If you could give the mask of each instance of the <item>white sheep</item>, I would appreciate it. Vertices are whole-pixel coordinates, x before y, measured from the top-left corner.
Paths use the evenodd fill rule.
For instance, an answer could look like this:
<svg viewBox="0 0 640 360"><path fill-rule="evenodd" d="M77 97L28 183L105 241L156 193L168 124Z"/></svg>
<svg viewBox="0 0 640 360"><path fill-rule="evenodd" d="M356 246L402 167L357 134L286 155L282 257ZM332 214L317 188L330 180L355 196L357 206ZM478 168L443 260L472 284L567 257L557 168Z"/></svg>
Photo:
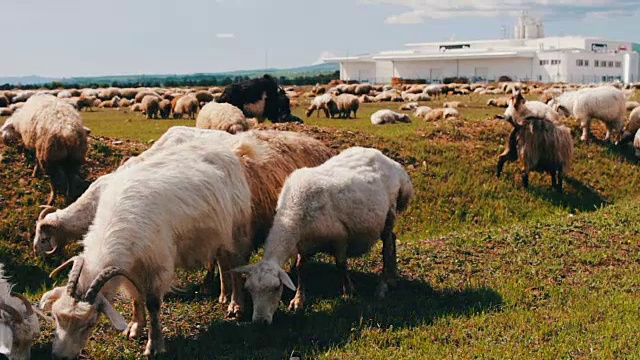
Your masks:
<svg viewBox="0 0 640 360"><path fill-rule="evenodd" d="M250 126L242 110L228 103L223 103L209 102L200 111L196 119L196 128L221 130L229 133L234 134L248 130Z"/></svg>
<svg viewBox="0 0 640 360"><path fill-rule="evenodd" d="M11 144L20 140L27 149L35 149L36 161L32 176L36 175L39 168L43 170L50 178L50 193L47 204L53 203L56 192L63 191L67 197L71 197L79 178L80 167L84 162L87 150L87 141L88 129L84 125L79 112L68 103L51 95L35 95L30 98L21 109L6 120L0 131L4 144Z"/></svg>
<svg viewBox="0 0 640 360"><path fill-rule="evenodd" d="M399 107L399 110L410 111L412 111L418 108L419 107L419 103L417 102L410 102L404 104Z"/></svg>
<svg viewBox="0 0 640 360"><path fill-rule="evenodd" d="M11 360L23 360L30 359L31 353L31 347L34 340L40 332L40 328L37 315L46 318L39 310L35 309L29 301L23 295L12 292L13 285L9 283L4 273L4 266L0 263L0 354L2 354Z"/></svg>
<svg viewBox="0 0 640 360"><path fill-rule="evenodd" d="M407 114L399 113L387 109L383 109L377 111L371 115L371 123L374 125L392 124L396 122L402 122L407 123L412 122L410 118Z"/></svg>
<svg viewBox="0 0 640 360"><path fill-rule="evenodd" d="M624 95L620 90L610 86L593 88L586 88L573 92L567 92L549 102L549 103L556 111L571 115L581 122L582 133L581 140L586 141L590 134L591 119L595 118L604 122L607 128L605 140L610 139L612 132L616 132L619 137L624 124L626 112Z"/></svg>
<svg viewBox="0 0 640 360"><path fill-rule="evenodd" d="M383 242L383 279L377 291L378 296L384 296L389 286L394 286L398 277L396 259L396 237L393 231L397 214L406 209L414 193L410 178L402 166L375 149L354 147L344 151L321 165L313 168L305 168L294 171L286 181L279 198L274 222L265 244L264 257L256 264L244 266L234 271L248 274L246 285L253 299L254 309L252 318L254 322L270 323L282 295L283 285L293 290L295 286L281 266L290 258L298 254L298 288L289 308L300 309L304 302L304 283L301 277L305 260L319 250L330 251L343 278L343 288L345 295L353 289L347 270L347 258L366 254L380 238Z"/></svg>
<svg viewBox="0 0 640 360"><path fill-rule="evenodd" d="M199 103L194 94L190 94L180 97L176 102L176 104L173 110L173 118L181 118L186 115L190 119L195 119L197 113L199 108Z"/></svg>
<svg viewBox="0 0 640 360"><path fill-rule="evenodd" d="M635 153L636 157L640 157L640 130L639 128L637 132L636 132L633 144L634 145Z"/></svg>
<svg viewBox="0 0 640 360"><path fill-rule="evenodd" d="M330 118L333 113L337 112L337 105L333 97L327 93L322 95L317 96L312 100L310 105L307 109L306 116L309 117L313 114L314 111L317 111L317 116L318 118L321 109L324 113L326 118Z"/></svg>
<svg viewBox="0 0 640 360"><path fill-rule="evenodd" d="M427 106L418 106L414 111L414 116L424 118L432 109L431 107Z"/></svg>
<svg viewBox="0 0 640 360"><path fill-rule="evenodd" d="M432 85L428 85L428 86L424 88L423 93L424 93L432 97L436 97L437 98L441 95L442 91L441 85L433 84Z"/></svg>
<svg viewBox="0 0 640 360"><path fill-rule="evenodd" d="M353 117L356 118L357 116L357 112L360 106L360 102L358 97L349 93L345 93L338 96L335 100L337 107L336 111L332 112L332 117L335 117L335 115L339 115L340 118L351 118L351 114L353 111Z"/></svg>
<svg viewBox="0 0 640 360"><path fill-rule="evenodd" d="M620 141L621 144L624 144L630 142L640 128L640 107L636 108L630 113L629 120L625 127L622 135Z"/></svg>
<svg viewBox="0 0 640 360"><path fill-rule="evenodd" d="M60 358L75 358L85 346L101 314L106 315L115 328L134 338L144 326L145 316L143 304L149 312L150 324L145 356L154 356L165 351L160 318L160 309L165 293L171 289L176 268L191 268L203 266L216 257L223 271L245 263L253 247L248 235L251 213L251 193L237 154L222 147L212 152L212 143L194 141L166 151L144 162L115 173L101 197L93 224L83 241L84 252L70 261L73 265L67 286L55 288L42 296L41 307L52 311L56 320L56 337L53 344L53 356ZM117 289L123 289L133 297L134 319L128 326L124 318L110 305ZM242 303L241 278L233 273L233 293L228 313L241 314ZM259 149L243 146L246 156L259 156Z"/></svg>

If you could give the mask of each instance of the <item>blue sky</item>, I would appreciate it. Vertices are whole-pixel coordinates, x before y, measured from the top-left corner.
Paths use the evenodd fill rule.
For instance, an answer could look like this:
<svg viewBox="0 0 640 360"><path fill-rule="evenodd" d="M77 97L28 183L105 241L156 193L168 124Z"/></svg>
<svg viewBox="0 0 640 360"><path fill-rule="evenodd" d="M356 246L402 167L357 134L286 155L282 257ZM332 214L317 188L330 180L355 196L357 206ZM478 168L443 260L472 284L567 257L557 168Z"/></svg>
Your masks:
<svg viewBox="0 0 640 360"><path fill-rule="evenodd" d="M157 73L164 74L222 71L271 67L289 67L313 64L324 54L343 55L402 48L403 43L447 40L470 40L500 37L503 24L510 30L520 9L526 9L530 14L544 17L547 35L582 35L640 42L639 0L349 0L310 1L306 0L112 0L105 2L78 0L3 0L1 17L4 33L0 64L0 76L39 75L47 77Z"/></svg>

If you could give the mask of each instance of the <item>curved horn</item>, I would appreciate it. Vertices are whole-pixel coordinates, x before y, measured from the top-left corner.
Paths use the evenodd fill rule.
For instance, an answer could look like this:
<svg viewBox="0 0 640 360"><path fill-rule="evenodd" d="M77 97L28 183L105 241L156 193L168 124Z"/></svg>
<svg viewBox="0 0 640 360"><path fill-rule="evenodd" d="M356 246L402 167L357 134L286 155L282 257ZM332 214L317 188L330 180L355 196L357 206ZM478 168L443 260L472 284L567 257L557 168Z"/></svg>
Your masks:
<svg viewBox="0 0 640 360"><path fill-rule="evenodd" d="M116 276L122 276L131 282L141 295L142 294L139 288L136 283L132 280L131 276L124 269L117 267L113 266L105 269L94 279L86 293L83 299L88 303L92 304L96 301L97 296L104 285L112 278Z"/></svg>
<svg viewBox="0 0 640 360"><path fill-rule="evenodd" d="M49 274L49 278L53 278L54 277L62 270L67 266L75 261L76 257L72 257L60 265Z"/></svg>
<svg viewBox="0 0 640 360"><path fill-rule="evenodd" d="M23 322L23 318L21 314L15 309L7 304L3 302L0 302L0 310L5 312L9 314L13 321L19 322Z"/></svg>
<svg viewBox="0 0 640 360"><path fill-rule="evenodd" d="M47 251L44 252L48 255L51 255L55 253L57 251L58 245L56 244L51 250Z"/></svg>
<svg viewBox="0 0 640 360"><path fill-rule="evenodd" d="M43 220L48 214L58 211L56 210L58 209L52 206L44 205L39 206L43 209L39 215L38 220L39 221Z"/></svg>
<svg viewBox="0 0 640 360"><path fill-rule="evenodd" d="M12 296L20 300L24 305L26 309L28 317L34 314L35 313L33 307L33 306L28 299L21 294L13 292L11 292L11 296Z"/></svg>
<svg viewBox="0 0 640 360"><path fill-rule="evenodd" d="M80 298L76 295L76 291L78 280L84 264L84 259L77 255L74 259L73 267L69 274L67 286L67 293L71 296L77 299Z"/></svg>

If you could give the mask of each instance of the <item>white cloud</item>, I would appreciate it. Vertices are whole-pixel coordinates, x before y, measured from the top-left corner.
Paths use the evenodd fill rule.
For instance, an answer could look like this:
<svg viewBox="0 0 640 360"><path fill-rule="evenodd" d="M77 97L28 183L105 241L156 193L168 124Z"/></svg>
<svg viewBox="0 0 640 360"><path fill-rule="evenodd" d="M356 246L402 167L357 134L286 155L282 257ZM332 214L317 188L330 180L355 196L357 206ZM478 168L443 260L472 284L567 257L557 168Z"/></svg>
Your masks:
<svg viewBox="0 0 640 360"><path fill-rule="evenodd" d="M611 16L626 16L637 8L637 0L484 0L480 1L476 0L360 0L365 3L384 5L406 8L406 11L391 15L384 20L386 24L414 24L423 22L427 19L442 19L458 17L493 17L501 15L513 16L524 10L528 11L531 16L547 16L557 18L599 18Z"/></svg>
<svg viewBox="0 0 640 360"><path fill-rule="evenodd" d="M215 35L217 36L215 37L225 39L231 38L235 38L235 34L231 33L219 33Z"/></svg>
<svg viewBox="0 0 640 360"><path fill-rule="evenodd" d="M320 55L318 59L314 62L313 61L312 65L318 65L324 63L324 59L329 58L336 57L335 53L328 51L323 51Z"/></svg>

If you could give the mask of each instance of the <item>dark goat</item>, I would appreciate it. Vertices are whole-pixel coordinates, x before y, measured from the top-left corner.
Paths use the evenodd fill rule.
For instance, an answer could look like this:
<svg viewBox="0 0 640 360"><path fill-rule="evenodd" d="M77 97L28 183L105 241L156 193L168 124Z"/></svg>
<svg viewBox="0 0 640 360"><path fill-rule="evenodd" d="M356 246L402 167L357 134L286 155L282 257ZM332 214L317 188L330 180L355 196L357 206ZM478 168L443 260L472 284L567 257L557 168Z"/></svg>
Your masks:
<svg viewBox="0 0 640 360"><path fill-rule="evenodd" d="M281 122L300 121L299 119L291 115L289 100L284 91L277 84L274 78L267 74L260 78L252 79L240 83L232 84L225 88L222 94L217 100L218 103L228 103L237 107L242 110L246 117L254 117L261 121L266 118L274 122Z"/></svg>

